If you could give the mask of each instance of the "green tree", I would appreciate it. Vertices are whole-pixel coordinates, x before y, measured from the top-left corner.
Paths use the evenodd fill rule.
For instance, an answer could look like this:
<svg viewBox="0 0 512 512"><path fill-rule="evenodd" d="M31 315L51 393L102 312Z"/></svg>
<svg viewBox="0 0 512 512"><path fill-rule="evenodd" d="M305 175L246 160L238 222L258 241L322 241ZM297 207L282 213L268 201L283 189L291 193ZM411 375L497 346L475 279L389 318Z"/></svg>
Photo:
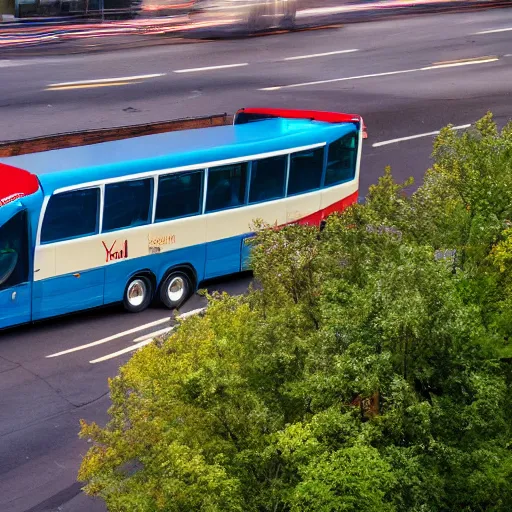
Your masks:
<svg viewBox="0 0 512 512"><path fill-rule="evenodd" d="M251 259L258 285L243 297L210 296L206 314L181 322L174 333L140 350L110 382L112 402L110 422L104 427L83 423L81 435L94 440L78 473L87 493L103 497L111 511L334 511L506 511L512 509L512 478L510 372L506 357L512 310L512 231L508 224L510 213L511 126L499 132L488 115L462 136L447 127L434 144L434 165L415 194L404 194L411 181L396 184L389 169L370 190L366 203L329 218L322 233L315 228L289 225L278 230L260 223Z"/></svg>

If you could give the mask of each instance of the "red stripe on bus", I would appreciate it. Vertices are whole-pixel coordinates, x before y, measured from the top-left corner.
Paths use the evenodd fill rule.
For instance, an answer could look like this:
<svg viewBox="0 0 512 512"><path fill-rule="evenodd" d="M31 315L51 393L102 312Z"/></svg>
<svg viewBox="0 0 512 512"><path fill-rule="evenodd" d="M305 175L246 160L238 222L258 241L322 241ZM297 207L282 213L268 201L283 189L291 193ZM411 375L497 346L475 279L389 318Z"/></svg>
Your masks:
<svg viewBox="0 0 512 512"><path fill-rule="evenodd" d="M357 202L358 195L358 191L357 191L339 201L338 201L319 211L302 218L295 222L299 224L318 225L327 217L333 213L337 212L341 212L349 206Z"/></svg>
<svg viewBox="0 0 512 512"><path fill-rule="evenodd" d="M364 139L368 138L367 128L363 120L361 115L348 113L343 113L327 111L302 110L296 109L284 109L262 108L242 108L237 111L235 115L235 125L236 123L236 117L240 114L255 114L272 116L281 118L296 119L312 119L318 121L332 123L355 122L361 123L361 127Z"/></svg>
<svg viewBox="0 0 512 512"><path fill-rule="evenodd" d="M286 109L258 108L245 108L240 110L236 113L255 114L265 114L283 118L302 119L310 118L320 121L335 123L357 121L361 121L361 116L357 114L341 113L337 112L321 111L308 110Z"/></svg>

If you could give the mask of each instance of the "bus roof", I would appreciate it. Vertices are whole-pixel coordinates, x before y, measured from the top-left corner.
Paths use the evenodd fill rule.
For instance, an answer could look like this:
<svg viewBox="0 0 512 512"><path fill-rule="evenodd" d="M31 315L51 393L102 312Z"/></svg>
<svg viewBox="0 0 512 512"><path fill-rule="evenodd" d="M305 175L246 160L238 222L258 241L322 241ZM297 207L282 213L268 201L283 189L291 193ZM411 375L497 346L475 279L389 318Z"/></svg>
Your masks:
<svg viewBox="0 0 512 512"><path fill-rule="evenodd" d="M0 207L21 198L35 193L39 188L39 184L36 176L24 170L0 163Z"/></svg>
<svg viewBox="0 0 512 512"><path fill-rule="evenodd" d="M83 183L184 166L235 158L242 158L254 155L296 148L318 143L331 142L346 134L357 130L353 123L340 123L336 124L302 119L270 119L243 124L162 133L90 145L29 154L0 159L1 163L24 169L38 176L46 196L60 188L79 185Z"/></svg>

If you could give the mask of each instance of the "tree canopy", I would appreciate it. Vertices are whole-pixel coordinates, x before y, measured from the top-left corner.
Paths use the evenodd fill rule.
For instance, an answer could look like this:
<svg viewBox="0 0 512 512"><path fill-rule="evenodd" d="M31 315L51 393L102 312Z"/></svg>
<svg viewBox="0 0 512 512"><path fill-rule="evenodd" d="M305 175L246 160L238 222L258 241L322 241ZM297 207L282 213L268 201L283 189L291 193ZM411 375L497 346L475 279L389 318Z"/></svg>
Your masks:
<svg viewBox="0 0 512 512"><path fill-rule="evenodd" d="M81 435L93 441L78 473L87 493L103 497L111 512L131 511L278 512L507 511L512 509L511 379L512 281L512 122L499 132L490 113L461 135L446 126L434 142L433 165L426 173L424 183L412 194L404 193L412 181L395 183L389 168L370 190L366 201L328 218L324 229L293 225L278 229L259 224L251 261L258 286L243 296L212 295L205 314L187 319L168 337L140 349L110 382L112 405L107 426L82 423Z"/></svg>

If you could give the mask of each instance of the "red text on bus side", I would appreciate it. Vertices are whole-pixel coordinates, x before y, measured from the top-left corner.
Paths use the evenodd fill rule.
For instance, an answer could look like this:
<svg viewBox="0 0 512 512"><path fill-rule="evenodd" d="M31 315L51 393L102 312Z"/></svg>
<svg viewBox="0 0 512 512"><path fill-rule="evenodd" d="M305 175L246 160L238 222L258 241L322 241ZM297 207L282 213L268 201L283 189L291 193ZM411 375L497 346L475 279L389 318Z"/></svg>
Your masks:
<svg viewBox="0 0 512 512"><path fill-rule="evenodd" d="M25 196L25 194L23 193L16 193L4 198L0 199L0 206L3 206L9 203L21 198Z"/></svg>
<svg viewBox="0 0 512 512"><path fill-rule="evenodd" d="M115 240L109 249L103 240L102 243L106 252L106 262L128 258L128 242L129 241L125 240L120 249L114 250L116 245L117 240Z"/></svg>

